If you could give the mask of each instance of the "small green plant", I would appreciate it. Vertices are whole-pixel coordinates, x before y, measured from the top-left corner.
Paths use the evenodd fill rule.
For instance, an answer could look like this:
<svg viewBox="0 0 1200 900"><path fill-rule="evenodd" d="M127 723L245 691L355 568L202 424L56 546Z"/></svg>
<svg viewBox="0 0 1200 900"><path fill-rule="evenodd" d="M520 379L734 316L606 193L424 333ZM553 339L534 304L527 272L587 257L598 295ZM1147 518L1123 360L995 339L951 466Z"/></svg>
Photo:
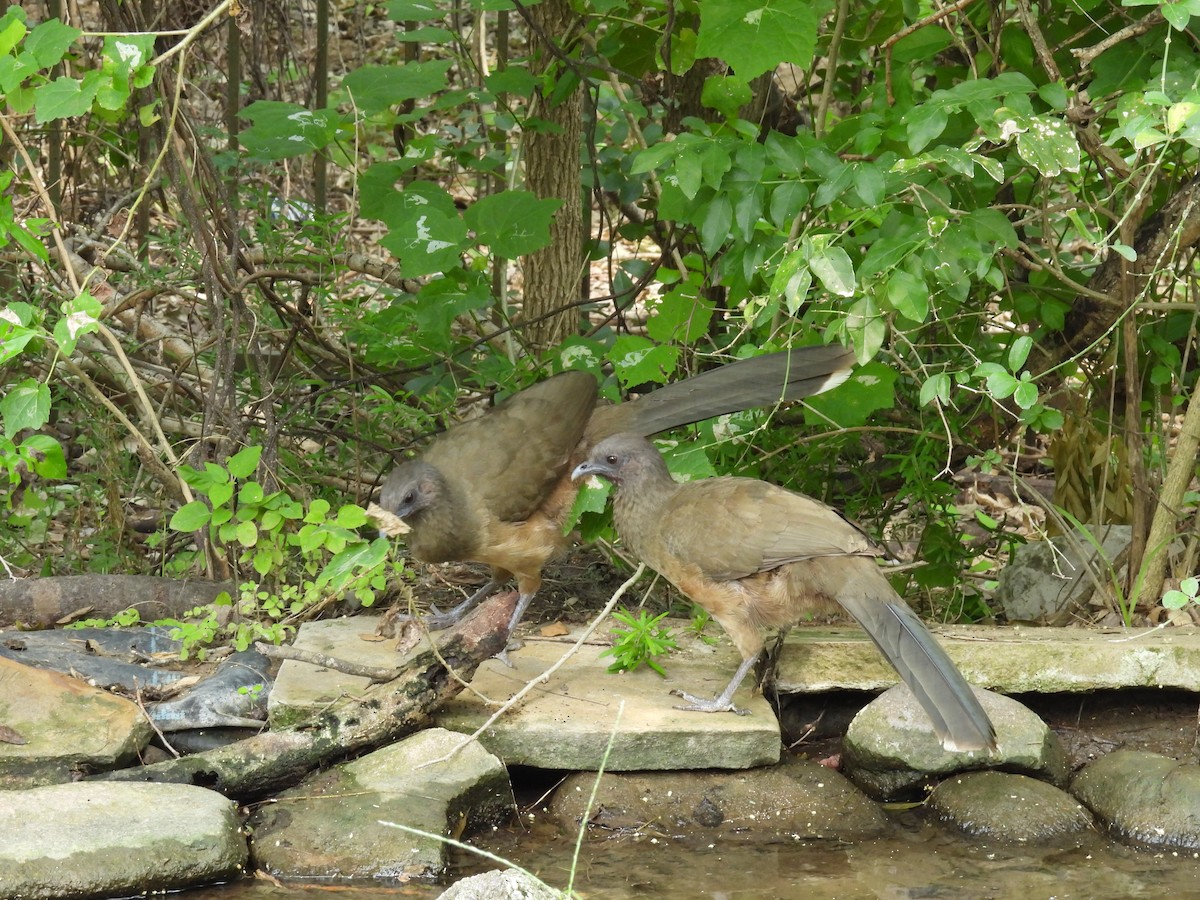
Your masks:
<svg viewBox="0 0 1200 900"><path fill-rule="evenodd" d="M237 600L222 592L213 603L195 608L180 619L168 618L151 623L172 628L171 636L181 642L181 657L204 656L207 647L222 641L241 651L260 640L278 644L289 637L298 622L328 600L352 597L364 606L371 606L391 574L400 574L400 566L389 558L390 543L383 537L367 542L354 530L367 522L365 510L348 504L331 514L331 504L319 498L306 507L282 490L268 494L252 479L262 449L254 445L229 458L227 467L208 462L203 471L181 465L181 476L192 489L204 497L182 506L171 518L168 528L180 532L206 531L211 546L227 556L225 561L236 570L253 569L259 578L240 583ZM93 619L77 623L80 628L139 624L137 610L126 610L109 619Z"/></svg>
<svg viewBox="0 0 1200 900"><path fill-rule="evenodd" d="M712 635L704 633L708 625L712 620L710 613L698 604L693 604L688 629L696 638L709 645L715 645L719 639Z"/></svg>
<svg viewBox="0 0 1200 900"><path fill-rule="evenodd" d="M616 637L614 645L600 654L614 657L615 661L608 668L608 672L632 671L643 663L661 676L665 676L665 670L655 661L656 657L663 656L677 647L671 630L660 623L666 616L667 612L651 617L645 609L639 610L637 617L624 608L613 613L614 618L627 627L614 627L613 632Z"/></svg>
<svg viewBox="0 0 1200 900"><path fill-rule="evenodd" d="M1191 604L1200 604L1200 578L1194 577L1189 577L1181 580L1179 588L1166 591L1161 600L1163 607L1170 610L1182 609Z"/></svg>

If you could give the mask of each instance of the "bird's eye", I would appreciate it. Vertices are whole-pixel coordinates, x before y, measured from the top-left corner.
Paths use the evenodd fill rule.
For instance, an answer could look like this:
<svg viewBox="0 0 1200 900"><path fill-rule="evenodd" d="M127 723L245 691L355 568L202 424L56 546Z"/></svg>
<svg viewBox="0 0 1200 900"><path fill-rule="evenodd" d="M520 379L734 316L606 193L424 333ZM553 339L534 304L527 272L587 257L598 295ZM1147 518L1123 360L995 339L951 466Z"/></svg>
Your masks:
<svg viewBox="0 0 1200 900"><path fill-rule="evenodd" d="M610 465L615 465L619 462L619 457L614 454L609 454L605 459L606 463Z"/></svg>
<svg viewBox="0 0 1200 900"><path fill-rule="evenodd" d="M405 495L403 500L404 504L410 504L415 502L416 497L415 492L410 490Z"/></svg>

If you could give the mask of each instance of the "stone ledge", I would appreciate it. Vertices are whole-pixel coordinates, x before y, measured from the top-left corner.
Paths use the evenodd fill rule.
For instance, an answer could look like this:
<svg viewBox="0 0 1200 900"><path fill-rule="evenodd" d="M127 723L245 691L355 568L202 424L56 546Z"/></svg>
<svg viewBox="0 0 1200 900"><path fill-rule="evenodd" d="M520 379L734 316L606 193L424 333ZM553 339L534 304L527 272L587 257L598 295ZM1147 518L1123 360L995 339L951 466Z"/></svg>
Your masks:
<svg viewBox="0 0 1200 900"><path fill-rule="evenodd" d="M1154 687L1200 691L1200 630L1192 627L1144 628L1127 630L1056 627L943 626L932 631L965 676L974 685L1007 693L1054 693ZM813 693L834 690L880 690L897 683L899 677L860 628L795 628L788 634L775 674L779 693Z"/></svg>

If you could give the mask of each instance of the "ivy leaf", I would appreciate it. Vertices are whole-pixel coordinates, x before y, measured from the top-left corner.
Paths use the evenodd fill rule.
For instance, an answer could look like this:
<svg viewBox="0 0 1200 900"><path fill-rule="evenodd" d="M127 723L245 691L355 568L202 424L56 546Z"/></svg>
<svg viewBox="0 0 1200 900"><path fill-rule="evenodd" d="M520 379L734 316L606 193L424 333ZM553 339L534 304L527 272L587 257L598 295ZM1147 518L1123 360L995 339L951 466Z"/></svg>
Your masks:
<svg viewBox="0 0 1200 900"><path fill-rule="evenodd" d="M1017 134L1016 143L1018 155L1037 170L1042 175L1048 177L1059 175L1062 171L1078 172L1080 165L1080 148L1071 128L1060 118L1048 116L1036 116L1029 121L1029 129Z"/></svg>
<svg viewBox="0 0 1200 900"><path fill-rule="evenodd" d="M82 34L81 30L67 25L57 19L48 19L35 27L29 34L25 42L24 51L31 55L39 68L48 69L60 62L70 47Z"/></svg>
<svg viewBox="0 0 1200 900"><path fill-rule="evenodd" d="M550 241L550 227L554 213L563 203L557 198L538 199L531 191L513 190L485 197L470 206L462 216L467 226L473 230L478 241L489 246L494 253L505 258L512 259L529 254L548 245Z"/></svg>

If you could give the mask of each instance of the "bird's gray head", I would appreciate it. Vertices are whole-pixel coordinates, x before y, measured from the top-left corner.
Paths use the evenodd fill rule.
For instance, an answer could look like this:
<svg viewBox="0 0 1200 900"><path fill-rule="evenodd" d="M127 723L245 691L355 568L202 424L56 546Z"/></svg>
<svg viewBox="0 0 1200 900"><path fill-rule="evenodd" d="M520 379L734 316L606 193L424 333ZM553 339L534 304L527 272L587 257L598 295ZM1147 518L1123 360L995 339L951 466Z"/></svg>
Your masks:
<svg viewBox="0 0 1200 900"><path fill-rule="evenodd" d="M435 505L444 492L444 478L435 467L419 460L410 460L396 467L389 473L381 491L379 504L383 509L412 524L414 519L419 519L422 512Z"/></svg>
<svg viewBox="0 0 1200 900"><path fill-rule="evenodd" d="M665 475L670 478L666 465L658 451L645 437L631 433L623 433L606 438L593 447L586 460L574 469L571 476L573 481L594 475L604 478L618 485L642 473L653 473Z"/></svg>

